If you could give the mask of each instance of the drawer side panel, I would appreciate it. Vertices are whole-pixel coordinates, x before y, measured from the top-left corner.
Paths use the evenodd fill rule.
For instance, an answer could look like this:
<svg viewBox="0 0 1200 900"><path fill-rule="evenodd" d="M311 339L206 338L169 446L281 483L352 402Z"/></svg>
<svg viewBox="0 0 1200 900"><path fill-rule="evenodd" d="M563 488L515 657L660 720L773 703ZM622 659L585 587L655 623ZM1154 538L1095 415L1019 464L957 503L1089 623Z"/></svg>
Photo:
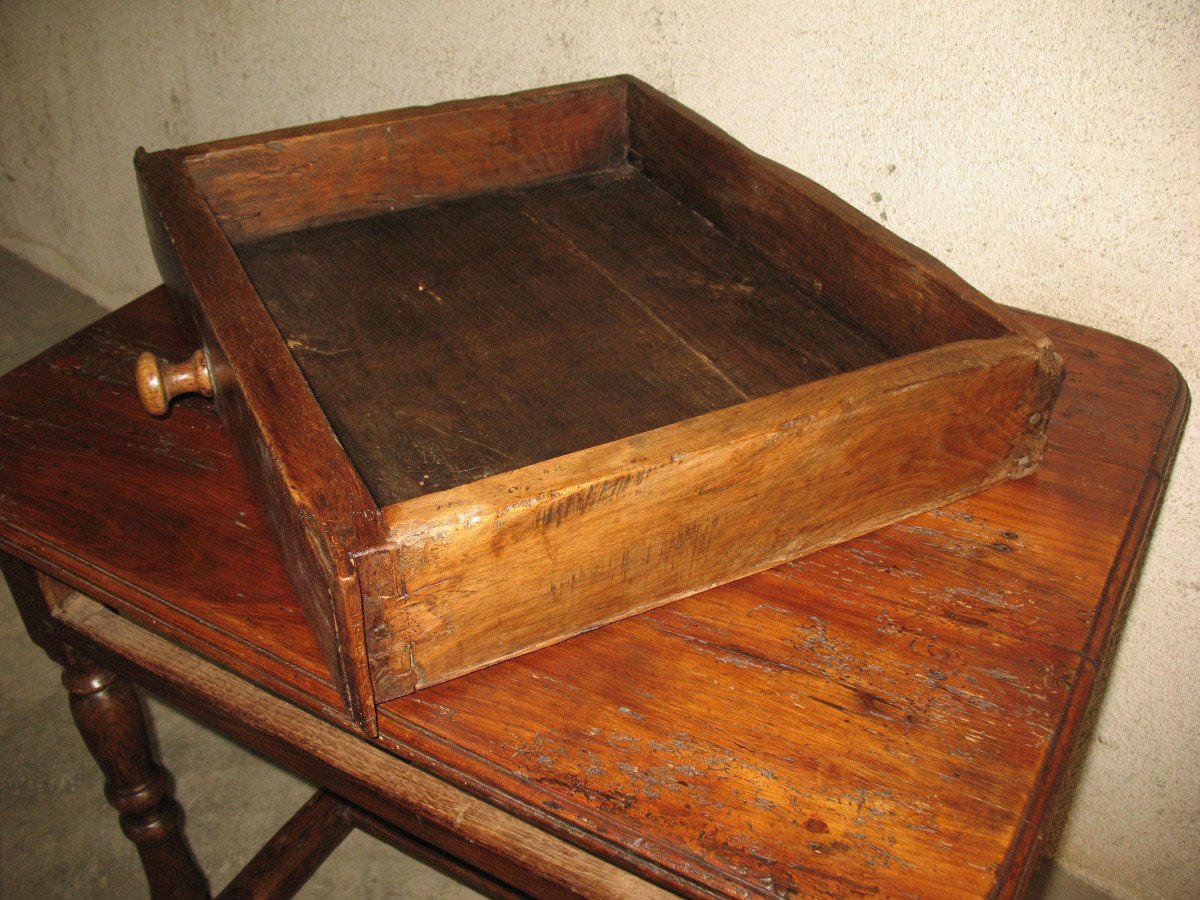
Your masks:
<svg viewBox="0 0 1200 900"><path fill-rule="evenodd" d="M357 576L347 554L382 538L378 509L354 472L221 231L174 152L139 153L136 162L151 245L166 286L177 307L188 308L207 355L220 417L265 499L270 525L316 638L352 717L368 731L374 732L374 705L366 664L361 621L362 605Z"/></svg>
<svg viewBox="0 0 1200 900"><path fill-rule="evenodd" d="M630 158L645 174L735 238L747 243L823 301L832 312L865 329L897 353L914 353L952 341L995 338L1007 333L1033 333L933 257L906 242L815 182L749 150L710 122L648 85L630 78Z"/></svg>

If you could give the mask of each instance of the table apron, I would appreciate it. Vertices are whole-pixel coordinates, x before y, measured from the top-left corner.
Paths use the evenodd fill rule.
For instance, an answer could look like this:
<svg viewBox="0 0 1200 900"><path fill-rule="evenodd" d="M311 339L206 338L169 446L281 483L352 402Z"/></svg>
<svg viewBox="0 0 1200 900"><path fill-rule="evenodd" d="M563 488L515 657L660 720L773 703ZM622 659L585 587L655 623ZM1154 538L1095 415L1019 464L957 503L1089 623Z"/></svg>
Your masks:
<svg viewBox="0 0 1200 900"><path fill-rule="evenodd" d="M53 618L68 633L63 637L82 648L108 668L204 720L232 738L399 827L506 882L536 895L627 898L672 896L670 892L499 809L369 743L316 718L133 623L83 594L74 592L64 598Z"/></svg>

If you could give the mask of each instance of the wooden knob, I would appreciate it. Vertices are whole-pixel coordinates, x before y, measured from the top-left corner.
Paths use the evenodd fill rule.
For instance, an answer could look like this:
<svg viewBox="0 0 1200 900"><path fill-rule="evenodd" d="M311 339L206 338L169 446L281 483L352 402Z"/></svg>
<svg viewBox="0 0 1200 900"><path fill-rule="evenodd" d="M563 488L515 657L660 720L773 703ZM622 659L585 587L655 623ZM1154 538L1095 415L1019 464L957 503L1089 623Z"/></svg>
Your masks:
<svg viewBox="0 0 1200 900"><path fill-rule="evenodd" d="M171 364L149 352L141 353L135 366L135 379L137 391L142 404L149 413L156 416L164 416L168 412L170 403L177 396L193 393L212 398L213 392L206 356L203 350L197 350L187 361Z"/></svg>

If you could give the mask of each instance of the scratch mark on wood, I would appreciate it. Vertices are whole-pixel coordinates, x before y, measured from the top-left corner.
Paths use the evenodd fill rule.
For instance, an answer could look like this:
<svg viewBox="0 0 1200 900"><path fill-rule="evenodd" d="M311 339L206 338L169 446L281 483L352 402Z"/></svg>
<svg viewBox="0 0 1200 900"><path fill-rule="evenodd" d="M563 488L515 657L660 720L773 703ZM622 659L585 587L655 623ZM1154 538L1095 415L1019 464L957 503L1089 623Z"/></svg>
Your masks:
<svg viewBox="0 0 1200 900"><path fill-rule="evenodd" d="M342 348L326 349L311 345L303 340L297 339L288 339L286 343L289 348L324 356L333 356L343 354L349 352L349 347Z"/></svg>

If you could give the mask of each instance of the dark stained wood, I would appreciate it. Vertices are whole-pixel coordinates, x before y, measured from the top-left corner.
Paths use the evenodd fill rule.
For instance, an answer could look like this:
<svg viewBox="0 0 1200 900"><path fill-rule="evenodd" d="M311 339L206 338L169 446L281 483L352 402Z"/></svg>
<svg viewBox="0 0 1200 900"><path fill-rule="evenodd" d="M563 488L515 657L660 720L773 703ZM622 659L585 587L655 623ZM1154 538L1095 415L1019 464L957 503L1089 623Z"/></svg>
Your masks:
<svg viewBox="0 0 1200 900"><path fill-rule="evenodd" d="M351 716L370 733L374 704L772 565L1038 467L1046 420L1060 382L1061 361L1047 341L931 260L810 183L751 153L698 117L634 79L613 78L137 156L149 232L168 288L207 354L223 420L263 492L285 563ZM229 242L292 233L235 253Z"/></svg>
<svg viewBox="0 0 1200 900"><path fill-rule="evenodd" d="M194 398L177 401L170 417L152 421L140 407L132 385L130 361L142 347L168 358L181 358L187 346L173 321L164 291L159 290L111 315L0 379L0 535L0 545L28 560L28 546L38 547L38 566L206 656L221 658L235 671L328 718L344 722L346 715L332 676L283 569L261 504L211 403ZM221 560L257 560L247 569ZM79 556L95 561L84 570L76 565Z"/></svg>
<svg viewBox="0 0 1200 900"><path fill-rule="evenodd" d="M47 578L23 561L4 553L0 553L0 571L9 587L28 635L53 660L62 665L66 658L66 649L50 623L51 611L57 607L46 588Z"/></svg>
<svg viewBox="0 0 1200 900"><path fill-rule="evenodd" d="M690 110L637 79L626 77L629 85L630 160L648 176L731 235L749 244L836 312L863 327L896 353L911 353L954 340L997 337L1020 325L937 260L902 240L815 182L751 151Z"/></svg>
<svg viewBox="0 0 1200 900"><path fill-rule="evenodd" d="M130 685L77 651L67 649L63 680L70 696L70 709L81 736L105 777L105 797L118 812L122 830L139 851L152 898L208 898L208 885L179 829L179 808L168 790L168 776L153 757L140 704Z"/></svg>
<svg viewBox="0 0 1200 900"><path fill-rule="evenodd" d="M359 732L327 724L117 615L77 593L65 602L55 624L107 667L136 682L262 754L424 842L536 897L617 899L665 897L664 891L615 865L613 861L594 856L503 811L377 747Z"/></svg>
<svg viewBox="0 0 1200 900"><path fill-rule="evenodd" d="M436 492L666 425L884 360L883 350L828 315L755 255L719 235L710 225L634 172L602 174L287 234L237 247L238 255L348 454L381 506Z"/></svg>
<svg viewBox="0 0 1200 900"><path fill-rule="evenodd" d="M637 298L649 314L696 349L697 353L717 363L736 390L746 398L759 397L814 380L860 369L895 356L872 336L831 316L810 293L798 287L758 254L739 245L700 214L641 175L636 168L625 167L613 176L553 184L525 194L525 214L559 237L628 296Z"/></svg>
<svg viewBox="0 0 1200 900"><path fill-rule="evenodd" d="M379 545L384 539L378 510L343 451L207 205L188 176L179 152L166 151L156 154L138 153L137 166L151 245L169 294L202 343L222 420L266 501L267 516L290 576L349 715L368 732L374 731L374 703L362 626L362 599L351 555Z"/></svg>
<svg viewBox="0 0 1200 900"><path fill-rule="evenodd" d="M823 893L1014 895L1026 879L1095 687L1094 672L1110 654L1189 406L1186 387L1169 363L1143 347L1067 323L1028 316L1063 352L1070 371L1049 427L1046 459L1039 472L781 567L384 705L375 744L347 733L330 677L290 590L250 484L208 404L183 399L162 423L145 419L129 386L129 347L143 345L171 359L186 350L171 326L164 294L156 292L0 379L0 548L121 610L119 617L79 598L28 607L39 617L51 605L57 617L40 627L69 636L109 670L130 676L294 770L505 881L541 894L568 880L579 893L633 890L592 867L602 858L687 895L763 895L797 885ZM539 879L504 869L506 858L527 860Z"/></svg>
<svg viewBox="0 0 1200 900"><path fill-rule="evenodd" d="M219 900L282 900L293 897L354 828L344 802L331 793L322 789L317 791L280 829L218 895Z"/></svg>

